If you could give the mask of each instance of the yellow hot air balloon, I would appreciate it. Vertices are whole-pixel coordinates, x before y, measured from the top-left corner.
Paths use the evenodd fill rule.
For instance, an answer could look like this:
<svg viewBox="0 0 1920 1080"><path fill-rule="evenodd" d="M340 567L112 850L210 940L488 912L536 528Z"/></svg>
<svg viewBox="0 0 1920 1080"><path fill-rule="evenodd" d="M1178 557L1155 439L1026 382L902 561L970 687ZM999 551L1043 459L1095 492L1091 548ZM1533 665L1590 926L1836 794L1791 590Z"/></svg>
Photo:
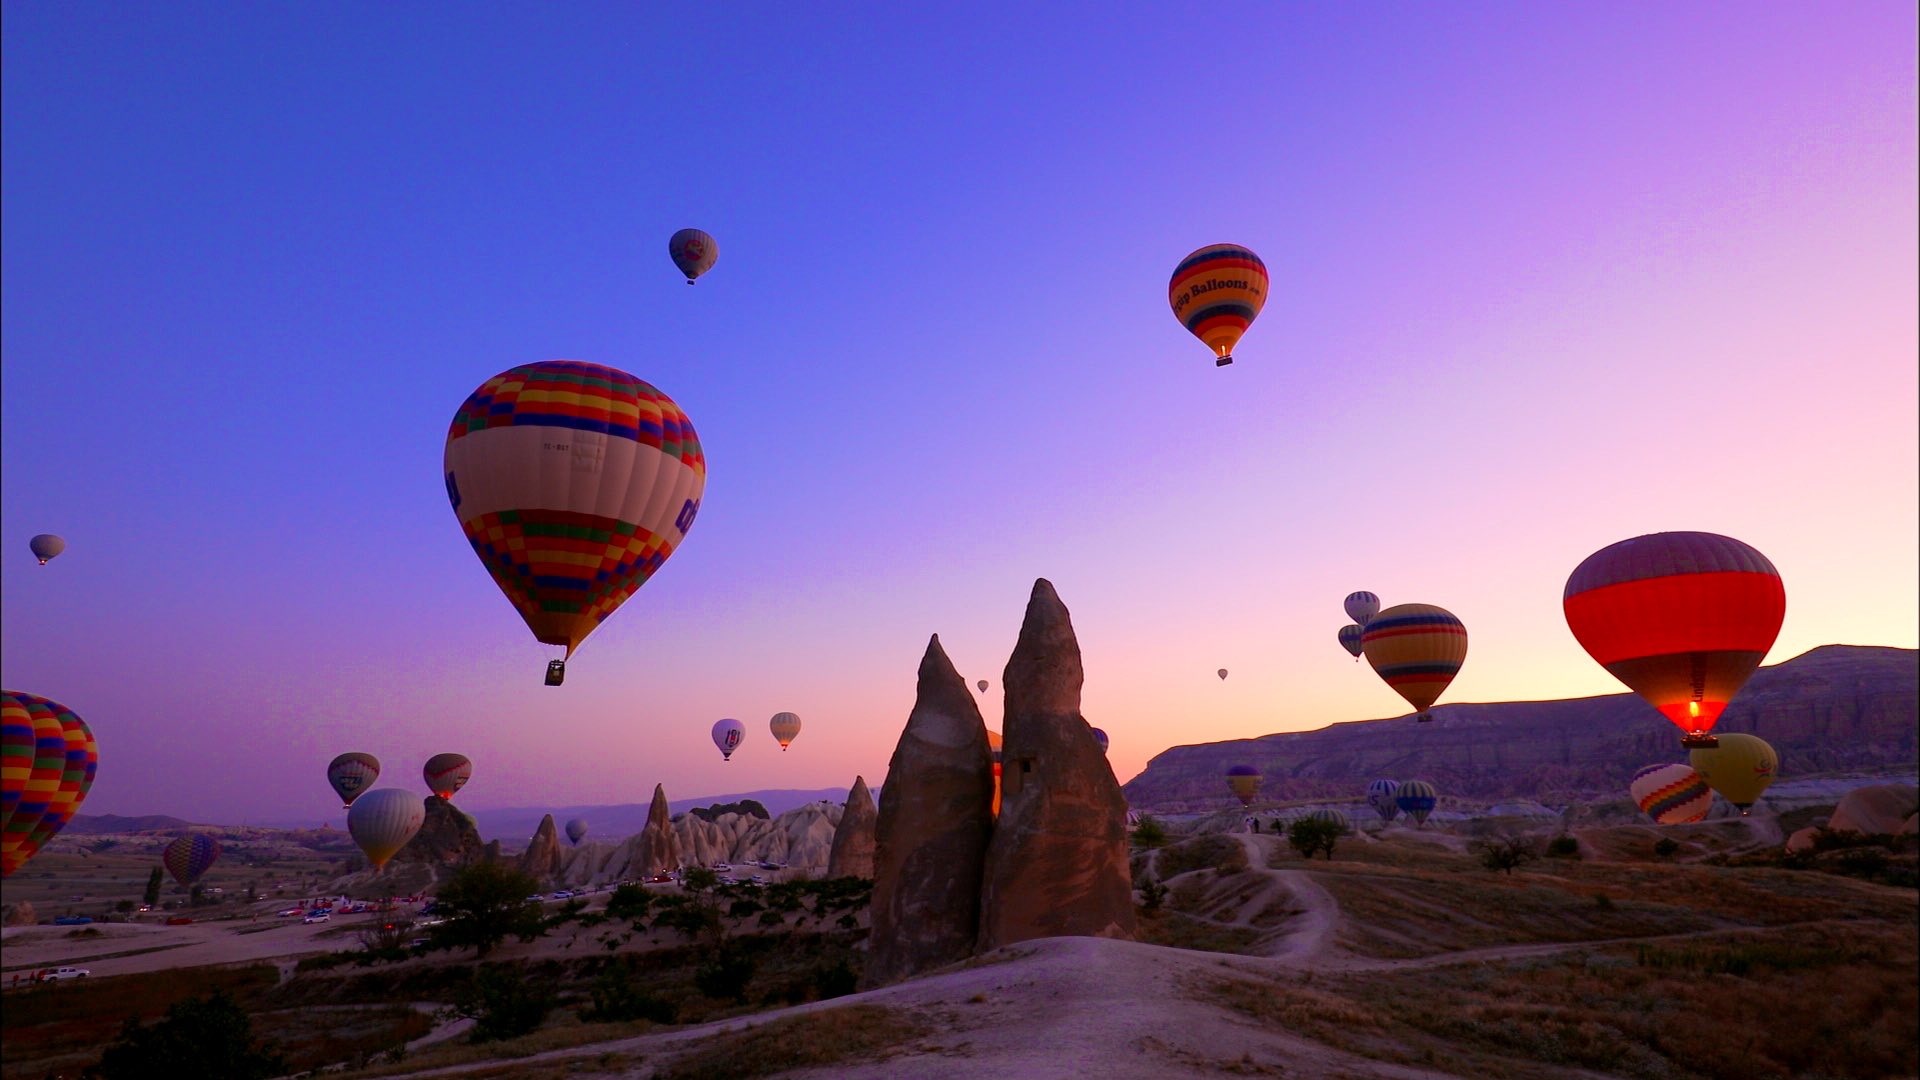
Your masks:
<svg viewBox="0 0 1920 1080"><path fill-rule="evenodd" d="M793 712L780 712L771 717L770 729L784 752L799 733L802 726L801 719Z"/></svg>
<svg viewBox="0 0 1920 1080"><path fill-rule="evenodd" d="M1001 805L1002 755L1002 737L999 732L990 729L986 732L992 758L993 790L991 809L992 816L997 818Z"/></svg>
<svg viewBox="0 0 1920 1080"><path fill-rule="evenodd" d="M1778 769L1778 754L1769 744L1755 735L1743 733L1726 733L1718 735L1718 745L1710 748L1697 748L1690 751L1690 764L1708 786L1738 808L1744 817L1774 779Z"/></svg>
<svg viewBox="0 0 1920 1080"><path fill-rule="evenodd" d="M403 789L385 788L368 792L356 799L348 814L348 831L375 869L381 868L416 835L424 822L425 806L421 797Z"/></svg>
<svg viewBox="0 0 1920 1080"><path fill-rule="evenodd" d="M1175 316L1192 333L1216 353L1216 367L1232 363L1232 350L1262 308L1270 285L1263 261L1253 251L1236 244L1213 244L1195 250L1176 266L1169 284L1169 302Z"/></svg>
<svg viewBox="0 0 1920 1080"><path fill-rule="evenodd" d="M1461 621L1446 609L1426 604L1401 604L1379 612L1365 624L1361 641L1363 654L1379 676L1417 711L1419 723L1432 720L1429 710L1459 672L1467 652L1468 636Z"/></svg>

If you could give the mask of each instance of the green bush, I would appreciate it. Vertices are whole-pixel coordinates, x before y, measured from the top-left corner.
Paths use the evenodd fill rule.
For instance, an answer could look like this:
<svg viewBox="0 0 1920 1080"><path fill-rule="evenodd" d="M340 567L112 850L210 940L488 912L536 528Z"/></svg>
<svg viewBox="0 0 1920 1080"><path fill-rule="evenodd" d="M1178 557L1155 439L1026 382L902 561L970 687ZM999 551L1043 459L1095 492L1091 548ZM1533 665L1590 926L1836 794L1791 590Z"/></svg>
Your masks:
<svg viewBox="0 0 1920 1080"><path fill-rule="evenodd" d="M1151 815L1143 815L1131 836L1133 847L1144 849L1157 848L1167 843L1168 837L1163 826Z"/></svg>
<svg viewBox="0 0 1920 1080"><path fill-rule="evenodd" d="M262 1080L288 1072L285 1058L255 1043L248 1014L225 993L218 990L206 998L181 1001L169 1007L164 1019L144 1028L136 1018L129 1017L116 1041L106 1048L100 1063L90 1074L104 1080L151 1080L158 1077L218 1077L224 1080Z"/></svg>
<svg viewBox="0 0 1920 1080"><path fill-rule="evenodd" d="M455 992L453 1006L455 1015L476 1020L468 1041L475 1043L515 1038L537 1029L556 1003L551 990L526 978L518 967L504 964L483 964L465 985Z"/></svg>
<svg viewBox="0 0 1920 1080"><path fill-rule="evenodd" d="M636 920L645 918L649 912L654 900L653 894L643 886L634 884L624 884L617 887L609 898L605 910L607 915L617 919Z"/></svg>
<svg viewBox="0 0 1920 1080"><path fill-rule="evenodd" d="M1555 858L1579 858L1580 853L1578 842L1573 836L1563 834L1550 840L1546 846L1545 856Z"/></svg>
<svg viewBox="0 0 1920 1080"><path fill-rule="evenodd" d="M1311 859L1316 852L1323 852L1328 860L1332 859L1336 844L1343 831L1339 823L1307 817L1302 817L1292 822L1287 831L1288 842L1303 858Z"/></svg>
<svg viewBox="0 0 1920 1080"><path fill-rule="evenodd" d="M696 968L694 978L695 986L704 996L717 1000L732 1000L744 1004L747 1000L746 988L755 970L754 960L739 948L724 947L711 951L707 960Z"/></svg>
<svg viewBox="0 0 1920 1080"><path fill-rule="evenodd" d="M633 957L627 956L609 964L601 971L590 990L591 1007L583 1011L582 1019L594 1022L624 1022L643 1019L659 1024L673 1024L678 1011L674 1003L645 989L637 977Z"/></svg>

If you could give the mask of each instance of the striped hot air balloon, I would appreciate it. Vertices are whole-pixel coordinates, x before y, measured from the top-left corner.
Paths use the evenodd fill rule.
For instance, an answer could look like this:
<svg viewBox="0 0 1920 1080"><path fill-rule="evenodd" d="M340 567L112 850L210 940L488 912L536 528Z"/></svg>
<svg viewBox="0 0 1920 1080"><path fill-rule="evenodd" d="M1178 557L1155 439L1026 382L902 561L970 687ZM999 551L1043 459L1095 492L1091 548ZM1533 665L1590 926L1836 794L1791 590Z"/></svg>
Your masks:
<svg viewBox="0 0 1920 1080"><path fill-rule="evenodd" d="M1229 789L1244 807L1250 806L1257 796L1263 779L1258 769L1249 764L1237 764L1230 767L1225 775Z"/></svg>
<svg viewBox="0 0 1920 1080"><path fill-rule="evenodd" d="M770 730L784 752L801 731L802 723L800 718L792 712L779 712L770 719Z"/></svg>
<svg viewBox="0 0 1920 1080"><path fill-rule="evenodd" d="M1399 812L1395 797L1400 785L1391 779L1375 779L1368 784L1365 795L1366 802L1383 821L1391 822Z"/></svg>
<svg viewBox="0 0 1920 1080"><path fill-rule="evenodd" d="M699 511L707 471L700 443L685 413L665 394L624 371L592 363L552 361L517 366L486 381L458 408L445 443L444 476L447 493L468 542L538 641L565 648L567 656L647 581L680 545ZM556 685L565 672L549 669L548 682Z"/></svg>
<svg viewBox="0 0 1920 1080"><path fill-rule="evenodd" d="M203 834L190 834L173 839L163 851L162 862L169 874L183 887L191 888L218 859L222 848L215 837Z"/></svg>
<svg viewBox="0 0 1920 1080"><path fill-rule="evenodd" d="M1306 816L1307 820L1323 822L1337 827L1342 834L1350 832L1352 827L1349 819L1343 812L1332 808L1320 808L1309 812Z"/></svg>
<svg viewBox="0 0 1920 1080"><path fill-rule="evenodd" d="M370 791L358 799L348 813L348 831L375 869L381 868L417 834L424 822L425 803L413 793L397 787Z"/></svg>
<svg viewBox="0 0 1920 1080"><path fill-rule="evenodd" d="M430 758L423 768L423 775L429 789L438 797L449 800L470 780L472 772L472 763L466 756L455 753L442 753Z"/></svg>
<svg viewBox="0 0 1920 1080"><path fill-rule="evenodd" d="M330 785L343 801L343 808L349 808L357 796L372 787L380 772L379 762L373 755L359 752L347 752L339 755L332 760L327 769L327 778Z"/></svg>
<svg viewBox="0 0 1920 1080"><path fill-rule="evenodd" d="M1689 755L1690 763L1705 784L1739 809L1743 817L1773 781L1778 771L1778 755L1772 746L1757 736L1745 733L1729 733L1719 737L1716 746L1694 748Z"/></svg>
<svg viewBox="0 0 1920 1080"><path fill-rule="evenodd" d="M1405 813L1419 825L1423 824L1437 804L1437 793L1432 785L1424 781L1412 780L1400 785L1395 795L1395 802L1401 812Z"/></svg>
<svg viewBox="0 0 1920 1080"><path fill-rule="evenodd" d="M1363 627L1380 611L1380 602L1378 596L1368 591L1357 591L1348 595L1343 602L1344 610L1354 623Z"/></svg>
<svg viewBox="0 0 1920 1080"><path fill-rule="evenodd" d="M1597 662L1681 729L1683 747L1713 746L1711 731L1727 705L1760 664L1777 637L1784 618L1785 596L1780 574L1764 555L1738 540L1702 531L1648 534L1611 545L1587 557L1571 574L1563 594L1564 615L1575 637Z"/></svg>
<svg viewBox="0 0 1920 1080"><path fill-rule="evenodd" d="M1637 771L1630 780L1629 791L1639 808L1658 825L1688 824L1705 820L1712 807L1712 791L1695 770L1685 763L1650 764Z"/></svg>
<svg viewBox="0 0 1920 1080"><path fill-rule="evenodd" d="M1338 632L1338 639L1341 646L1355 658L1356 662L1362 654L1363 648L1364 628L1356 623L1341 628Z"/></svg>
<svg viewBox="0 0 1920 1080"><path fill-rule="evenodd" d="M989 729L986 733L992 761L993 793L991 808L991 814L997 818L1001 805L1002 759L1002 737L999 732Z"/></svg>
<svg viewBox="0 0 1920 1080"><path fill-rule="evenodd" d="M1445 609L1429 604L1402 604L1383 610L1366 623L1362 641L1363 652L1374 671L1419 713L1419 722L1431 721L1429 710L1459 672L1467 652L1468 637L1462 621Z"/></svg>
<svg viewBox="0 0 1920 1080"><path fill-rule="evenodd" d="M696 228L684 228L675 232L669 239L669 255L677 269L685 276L687 284L693 285L696 279L712 268L717 258L717 244L710 234Z"/></svg>
<svg viewBox="0 0 1920 1080"><path fill-rule="evenodd" d="M10 876L62 830L84 800L94 780L98 763L98 748L88 725L67 707L49 699L17 691L0 691L0 877Z"/></svg>
<svg viewBox="0 0 1920 1080"><path fill-rule="evenodd" d="M1187 329L1216 353L1216 367L1232 363L1233 349L1263 307L1269 285L1265 264L1255 253L1241 245L1215 244L1196 249L1177 265L1168 284L1171 310Z"/></svg>

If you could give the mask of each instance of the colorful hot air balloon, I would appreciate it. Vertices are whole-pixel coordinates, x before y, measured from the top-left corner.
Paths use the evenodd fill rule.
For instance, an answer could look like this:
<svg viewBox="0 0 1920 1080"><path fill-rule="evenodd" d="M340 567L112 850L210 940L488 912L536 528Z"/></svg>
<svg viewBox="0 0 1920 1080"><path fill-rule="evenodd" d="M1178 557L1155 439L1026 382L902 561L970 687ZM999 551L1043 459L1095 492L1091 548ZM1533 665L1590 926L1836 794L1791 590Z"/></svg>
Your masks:
<svg viewBox="0 0 1920 1080"><path fill-rule="evenodd" d="M1109 747L1109 738L1102 728L1092 727L1091 731L1103 754L1107 754Z"/></svg>
<svg viewBox="0 0 1920 1080"><path fill-rule="evenodd" d="M0 877L10 876L61 831L84 800L94 780L98 762L97 745L88 725L68 708L49 699L16 691L0 691Z"/></svg>
<svg viewBox="0 0 1920 1080"><path fill-rule="evenodd" d="M740 745L744 737L744 725L738 720L729 718L716 721L712 727L711 734L713 741L723 754L723 760L730 760L731 755Z"/></svg>
<svg viewBox="0 0 1920 1080"><path fill-rule="evenodd" d="M175 839L163 850L162 862L169 874L183 887L191 888L219 857L221 849L217 839L207 834L189 834Z"/></svg>
<svg viewBox="0 0 1920 1080"><path fill-rule="evenodd" d="M1250 806L1257 795L1262 781L1262 776L1255 767L1247 764L1236 764L1228 769L1225 775L1230 790L1244 806Z"/></svg>
<svg viewBox="0 0 1920 1080"><path fill-rule="evenodd" d="M1635 773L1629 783L1630 794L1640 809L1659 825L1687 824L1705 820L1712 806L1712 792L1693 767L1678 763L1646 765Z"/></svg>
<svg viewBox="0 0 1920 1080"><path fill-rule="evenodd" d="M993 794L990 814L997 818L1001 804L1002 755L1002 737L999 732L990 729L986 732L992 760Z"/></svg>
<svg viewBox="0 0 1920 1080"><path fill-rule="evenodd" d="M517 366L483 383L456 412L444 450L444 476L449 499L471 546L540 643L564 647L569 658L591 632L649 579L682 542L700 507L706 475L703 451L688 418L669 397L628 373L598 364L554 360ZM564 675L564 659L549 669L548 683L557 684Z"/></svg>
<svg viewBox="0 0 1920 1080"><path fill-rule="evenodd" d="M1343 606L1350 619L1363 628L1380 610L1380 601L1376 595L1367 591L1357 591L1348 595L1343 602Z"/></svg>
<svg viewBox="0 0 1920 1080"><path fill-rule="evenodd" d="M1758 736L1744 733L1729 733L1719 737L1716 746L1695 748L1689 754L1690 764L1707 786L1738 808L1744 817L1774 779L1778 769L1778 756L1774 749Z"/></svg>
<svg viewBox="0 0 1920 1080"><path fill-rule="evenodd" d="M1370 782L1366 789L1365 797L1367 804L1384 821L1391 822L1400 811L1395 798L1400 785L1391 779L1377 779Z"/></svg>
<svg viewBox="0 0 1920 1080"><path fill-rule="evenodd" d="M1269 285L1265 264L1253 251L1239 245L1216 244L1196 249L1177 265L1170 280L1169 298L1173 313L1188 330L1216 353L1216 367L1232 363L1232 350L1263 307Z"/></svg>
<svg viewBox="0 0 1920 1080"><path fill-rule="evenodd" d="M1417 826L1422 825L1437 804L1437 793L1432 785L1424 781L1412 780L1400 785L1395 795L1395 802L1401 812L1405 813L1415 821Z"/></svg>
<svg viewBox="0 0 1920 1080"><path fill-rule="evenodd" d="M1713 746L1711 731L1726 706L1760 664L1776 638L1784 618L1785 596L1780 574L1764 555L1738 540L1705 532L1670 532L1640 536L1605 547L1582 561L1568 580L1563 597L1564 617L1577 640L1607 671L1655 707L1684 732L1683 747Z"/></svg>
<svg viewBox="0 0 1920 1080"><path fill-rule="evenodd" d="M802 725L801 719L793 712L779 712L771 718L770 729L784 752L800 732Z"/></svg>
<svg viewBox="0 0 1920 1080"><path fill-rule="evenodd" d="M989 682L986 680L979 680L976 685L979 691L985 693L989 687Z"/></svg>
<svg viewBox="0 0 1920 1080"><path fill-rule="evenodd" d="M38 534L31 538L29 544L32 554L37 558L39 565L45 565L64 551L66 546L65 542L61 537L51 534Z"/></svg>
<svg viewBox="0 0 1920 1080"><path fill-rule="evenodd" d="M565 833L571 845L578 846L588 832L588 822L583 818L575 818L568 821L565 826Z"/></svg>
<svg viewBox="0 0 1920 1080"><path fill-rule="evenodd" d="M1352 831L1352 827L1349 819L1344 813L1336 809L1328 808L1320 808L1309 812L1306 816L1307 820L1324 822L1336 826L1342 834Z"/></svg>
<svg viewBox="0 0 1920 1080"><path fill-rule="evenodd" d="M1377 674L1419 713L1419 722L1431 721L1430 709L1459 671L1467 652L1468 637L1462 622L1447 610L1428 604L1402 604L1381 611L1365 624L1362 642L1364 655Z"/></svg>
<svg viewBox="0 0 1920 1080"><path fill-rule="evenodd" d="M472 763L466 756L455 753L442 753L430 758L424 767L423 772L427 786L436 796L448 800L468 782L472 773Z"/></svg>
<svg viewBox="0 0 1920 1080"><path fill-rule="evenodd" d="M1217 670L1218 678L1224 681L1228 675L1228 670L1224 668Z"/></svg>
<svg viewBox="0 0 1920 1080"><path fill-rule="evenodd" d="M370 788L379 775L380 767L378 760L371 753L349 752L338 755L331 761L326 771L327 778L330 785L343 801L343 808L349 808L357 796Z"/></svg>
<svg viewBox="0 0 1920 1080"><path fill-rule="evenodd" d="M1364 630L1362 626L1355 624L1342 627L1338 632L1338 639L1343 648L1347 651L1357 660L1362 655Z"/></svg>
<svg viewBox="0 0 1920 1080"><path fill-rule="evenodd" d="M400 788L385 788L367 792L355 802L348 812L348 830L374 868L381 868L416 835L424 822L425 808L423 801L413 793Z"/></svg>
<svg viewBox="0 0 1920 1080"><path fill-rule="evenodd" d="M712 268L717 258L717 245L713 237L702 230L691 228L684 228L673 234L669 241L669 254L674 264L686 278L687 284L692 285L697 278Z"/></svg>

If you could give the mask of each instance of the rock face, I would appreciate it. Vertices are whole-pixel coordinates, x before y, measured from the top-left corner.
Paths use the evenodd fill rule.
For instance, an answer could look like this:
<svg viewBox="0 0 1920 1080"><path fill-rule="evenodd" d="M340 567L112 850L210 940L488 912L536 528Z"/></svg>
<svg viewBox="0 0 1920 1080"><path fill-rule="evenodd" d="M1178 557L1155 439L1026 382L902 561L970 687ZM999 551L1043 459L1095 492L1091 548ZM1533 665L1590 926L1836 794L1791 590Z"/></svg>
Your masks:
<svg viewBox="0 0 1920 1080"><path fill-rule="evenodd" d="M544 816L528 846L519 859L518 868L531 876L544 887L553 880L560 868L559 847L556 827L552 814Z"/></svg>
<svg viewBox="0 0 1920 1080"><path fill-rule="evenodd" d="M1033 938L1061 936L1134 937L1135 920L1125 820L1128 807L1102 751L1079 711L1084 670L1069 615L1049 581L1035 582L1020 636L1002 677L1005 699L1002 757L1002 804L987 856L983 884L978 945L982 951Z"/></svg>
<svg viewBox="0 0 1920 1080"><path fill-rule="evenodd" d="M1881 784L1857 788L1842 797L1829 820L1828 827L1832 832L1852 832L1864 835L1893 835L1901 832L1904 824L1920 807L1920 788L1903 784Z"/></svg>
<svg viewBox="0 0 1920 1080"><path fill-rule="evenodd" d="M981 716L971 691L944 652L936 635L931 639L919 667L916 700L891 759L876 816L870 952L862 977L863 986L879 986L971 956L977 935L981 879L991 830L992 760Z"/></svg>
<svg viewBox="0 0 1920 1080"><path fill-rule="evenodd" d="M1620 797L1634 770L1651 762L1684 760L1674 727L1633 694L1552 701L1440 705L1431 724L1414 724L1407 717L1333 724L1320 730L1169 749L1156 756L1124 789L1134 808L1205 809L1228 805L1230 798L1219 778L1229 765L1244 761L1262 770L1264 800L1356 797L1376 777L1429 779L1447 797L1490 801L1526 797L1555 803L1598 795ZM1757 733L1775 747L1790 775L1880 768L1911 763L1917 757L1915 714L1920 708L1920 653L1910 649L1830 645L1760 670L1724 713L1716 731ZM1383 703L1392 696L1380 685Z"/></svg>
<svg viewBox="0 0 1920 1080"><path fill-rule="evenodd" d="M872 879L874 871L874 858L877 812L868 787L863 777L857 775L833 837L827 871L828 877L851 877Z"/></svg>
<svg viewBox="0 0 1920 1080"><path fill-rule="evenodd" d="M662 873L678 869L683 859L681 846L671 824L671 817L663 786L656 783L646 824L634 840L634 852L630 859L631 878Z"/></svg>
<svg viewBox="0 0 1920 1080"><path fill-rule="evenodd" d="M474 822L445 799L427 795L424 801L426 814L421 829L393 858L395 863L422 863L441 868L457 868L485 859L489 846L483 843Z"/></svg>

